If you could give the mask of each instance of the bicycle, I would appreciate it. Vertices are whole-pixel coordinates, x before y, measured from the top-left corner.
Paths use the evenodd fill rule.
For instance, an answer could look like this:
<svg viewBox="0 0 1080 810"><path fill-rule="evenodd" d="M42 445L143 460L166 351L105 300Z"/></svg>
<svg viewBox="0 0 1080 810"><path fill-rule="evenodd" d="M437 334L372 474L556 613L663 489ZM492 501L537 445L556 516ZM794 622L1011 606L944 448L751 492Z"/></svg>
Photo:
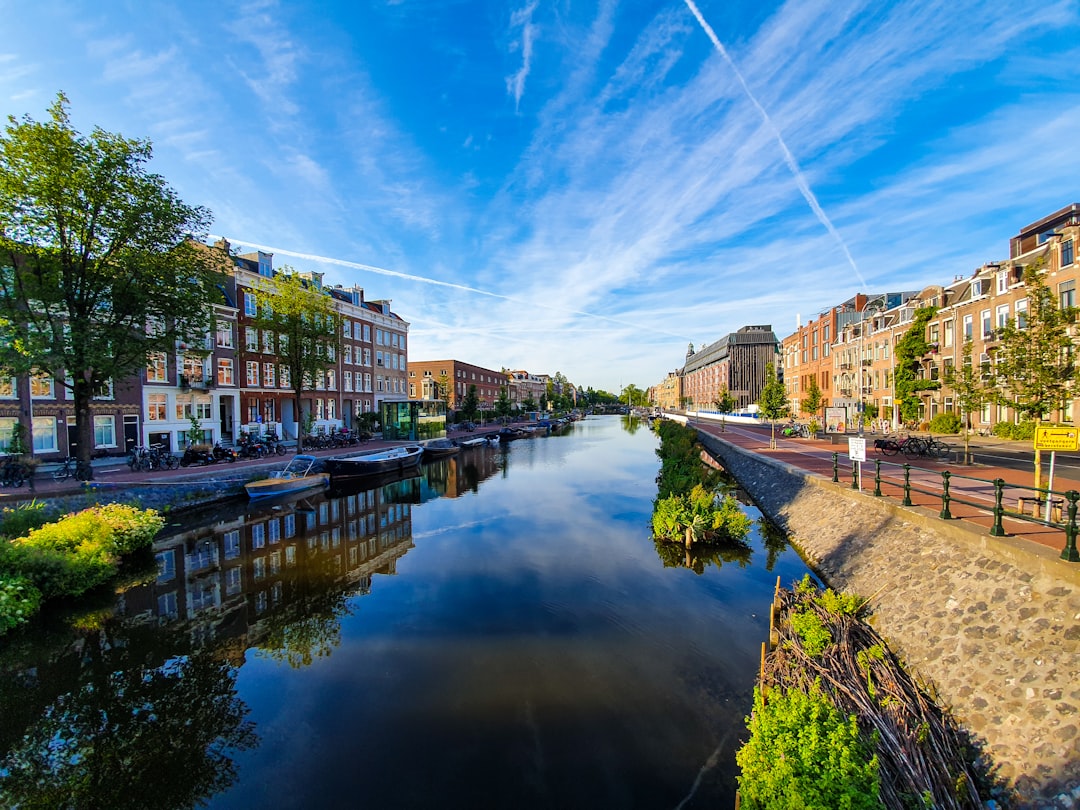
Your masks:
<svg viewBox="0 0 1080 810"><path fill-rule="evenodd" d="M78 461L74 456L69 456L63 460L63 465L52 473L52 479L57 482L65 480L72 477L80 481L84 481L89 480L90 476L85 472L79 469Z"/></svg>
<svg viewBox="0 0 1080 810"><path fill-rule="evenodd" d="M0 486L5 486L21 487L24 483L28 483L33 490L33 468L30 464L18 457L6 457L0 463Z"/></svg>

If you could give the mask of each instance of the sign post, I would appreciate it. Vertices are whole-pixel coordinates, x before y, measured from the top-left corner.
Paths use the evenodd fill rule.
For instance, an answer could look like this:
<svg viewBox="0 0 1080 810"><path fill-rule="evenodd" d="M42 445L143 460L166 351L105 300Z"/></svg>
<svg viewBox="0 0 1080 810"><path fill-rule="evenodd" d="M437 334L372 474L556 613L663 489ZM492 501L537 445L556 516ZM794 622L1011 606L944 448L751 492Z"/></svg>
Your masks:
<svg viewBox="0 0 1080 810"><path fill-rule="evenodd" d="M858 488L861 493L862 485L861 464L866 461L866 440L863 436L855 437L848 437L849 451L849 458L856 463L856 473L858 480Z"/></svg>
<svg viewBox="0 0 1080 810"><path fill-rule="evenodd" d="M1044 450L1050 451L1050 460L1048 481L1044 503L1044 519L1048 524L1051 518L1052 494L1056 451L1077 452L1080 447L1080 431L1073 427L1052 425L1050 426L1037 426L1035 430L1034 449L1037 453Z"/></svg>

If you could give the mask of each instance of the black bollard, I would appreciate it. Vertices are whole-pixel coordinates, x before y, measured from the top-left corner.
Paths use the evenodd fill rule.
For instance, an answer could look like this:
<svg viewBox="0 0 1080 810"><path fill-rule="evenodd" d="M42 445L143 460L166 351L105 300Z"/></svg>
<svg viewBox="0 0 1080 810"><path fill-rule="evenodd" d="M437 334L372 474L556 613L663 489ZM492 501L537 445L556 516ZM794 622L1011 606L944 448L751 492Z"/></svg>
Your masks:
<svg viewBox="0 0 1080 810"><path fill-rule="evenodd" d="M951 472L947 470L942 472L943 483L942 504L942 509L939 515L940 519L948 520L952 519L949 507L950 499L949 488Z"/></svg>
<svg viewBox="0 0 1080 810"><path fill-rule="evenodd" d="M991 536L1005 536L1002 520L1004 511L1002 504L1005 481L1000 478L993 480L995 491L994 523L989 532Z"/></svg>

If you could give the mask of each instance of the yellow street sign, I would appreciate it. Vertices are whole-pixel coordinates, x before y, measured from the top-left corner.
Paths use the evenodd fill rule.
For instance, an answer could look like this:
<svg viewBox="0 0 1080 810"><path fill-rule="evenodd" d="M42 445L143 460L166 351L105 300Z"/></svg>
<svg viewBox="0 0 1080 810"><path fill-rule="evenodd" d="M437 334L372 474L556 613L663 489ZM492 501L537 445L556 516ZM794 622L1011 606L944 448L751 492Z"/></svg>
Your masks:
<svg viewBox="0 0 1080 810"><path fill-rule="evenodd" d="M1054 426L1037 426L1035 430L1034 449L1042 451L1065 451L1076 452L1080 447L1080 430L1074 427Z"/></svg>

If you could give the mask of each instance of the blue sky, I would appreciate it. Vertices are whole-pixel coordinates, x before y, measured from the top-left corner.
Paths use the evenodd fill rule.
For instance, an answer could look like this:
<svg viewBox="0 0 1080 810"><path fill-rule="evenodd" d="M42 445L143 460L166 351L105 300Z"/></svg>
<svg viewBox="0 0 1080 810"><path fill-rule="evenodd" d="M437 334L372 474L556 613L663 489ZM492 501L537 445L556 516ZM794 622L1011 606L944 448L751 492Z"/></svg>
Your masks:
<svg viewBox="0 0 1080 810"><path fill-rule="evenodd" d="M682 364L689 341L699 347L747 324L771 324L779 336L859 291L913 289L950 280L1008 252L1008 241L1020 228L1080 198L1080 4L1077 0L905 2L720 0L615 2L426 0L310 2L0 0L0 113L43 119L58 90L69 95L74 125L152 139L155 169L188 201L211 209L214 235L275 251L275 264L325 272L329 283L362 284L369 299L386 298L411 325L410 357L564 373L573 383L614 391L630 383L646 388Z"/></svg>

